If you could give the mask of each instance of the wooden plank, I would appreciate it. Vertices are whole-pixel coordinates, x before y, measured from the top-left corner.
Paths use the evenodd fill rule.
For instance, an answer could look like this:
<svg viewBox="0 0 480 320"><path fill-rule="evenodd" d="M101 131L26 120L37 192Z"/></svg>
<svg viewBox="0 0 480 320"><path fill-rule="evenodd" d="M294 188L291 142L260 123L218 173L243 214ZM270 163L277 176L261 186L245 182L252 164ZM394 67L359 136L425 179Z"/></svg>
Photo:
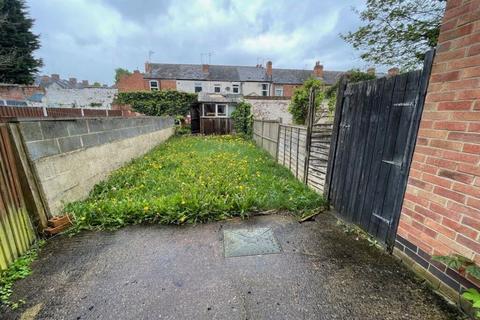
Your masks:
<svg viewBox="0 0 480 320"><path fill-rule="evenodd" d="M336 160L336 154L341 120L343 112L344 96L344 92L346 88L346 79L342 76L339 82L337 93L336 105L335 110L334 120L332 128L332 135L330 141L330 146L328 166L326 179L325 184L325 193L324 195L328 202L330 199L330 192L333 170L334 172L334 164Z"/></svg>
<svg viewBox="0 0 480 320"><path fill-rule="evenodd" d="M399 106L403 101L407 84L408 74L403 74L396 76L396 84L394 89L388 122L385 133L385 139L382 150L382 161L379 168L379 173L377 181L377 185L373 202L372 213L368 229L371 234L376 236L381 228L389 228L388 224L378 217L384 218L382 211L386 191L388 176L391 169L391 165L384 162L383 160L392 160L395 144L396 136L400 122L402 110L402 106Z"/></svg>

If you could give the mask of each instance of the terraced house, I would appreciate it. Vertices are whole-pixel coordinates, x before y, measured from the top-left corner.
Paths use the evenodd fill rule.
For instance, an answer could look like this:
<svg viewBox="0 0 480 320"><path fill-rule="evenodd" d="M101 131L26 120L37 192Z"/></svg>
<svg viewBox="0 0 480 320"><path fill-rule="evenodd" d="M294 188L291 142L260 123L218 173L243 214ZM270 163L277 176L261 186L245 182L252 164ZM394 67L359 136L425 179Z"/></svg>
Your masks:
<svg viewBox="0 0 480 320"><path fill-rule="evenodd" d="M273 68L272 62L268 61L265 67L261 65L253 66L239 66L196 64L177 64L145 63L145 74L137 71L130 75L122 77L117 84L119 92L125 92L143 90L153 90L174 89L187 92L200 92L227 95L254 96L268 96L291 97L295 88L303 84L306 79L313 77L323 80L328 85L333 85L343 73L336 71L326 71L318 61L312 70L296 69L281 69Z"/></svg>

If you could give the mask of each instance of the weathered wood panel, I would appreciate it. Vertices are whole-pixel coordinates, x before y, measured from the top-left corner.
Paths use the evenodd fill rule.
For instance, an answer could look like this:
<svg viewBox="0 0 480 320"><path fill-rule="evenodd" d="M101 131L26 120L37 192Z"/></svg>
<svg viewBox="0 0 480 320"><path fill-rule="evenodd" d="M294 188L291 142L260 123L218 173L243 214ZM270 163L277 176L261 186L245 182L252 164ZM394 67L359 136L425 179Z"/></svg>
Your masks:
<svg viewBox="0 0 480 320"><path fill-rule="evenodd" d="M228 134L232 133L232 120L229 118L217 118L201 117L200 122L200 133L207 135L216 134L221 135Z"/></svg>
<svg viewBox="0 0 480 320"><path fill-rule="evenodd" d="M429 53L425 62L424 70L406 73L393 77L345 85L341 84L337 102L332 139L332 152L328 151L330 161L328 165L326 195L338 213L348 221L356 223L389 247L393 246L411 160L413 147L417 133L433 57L433 53ZM320 132L311 136L319 142L318 149L312 148L312 153L320 159L326 156L327 148L322 144L324 139ZM315 178L322 178L324 174L323 171L316 173Z"/></svg>

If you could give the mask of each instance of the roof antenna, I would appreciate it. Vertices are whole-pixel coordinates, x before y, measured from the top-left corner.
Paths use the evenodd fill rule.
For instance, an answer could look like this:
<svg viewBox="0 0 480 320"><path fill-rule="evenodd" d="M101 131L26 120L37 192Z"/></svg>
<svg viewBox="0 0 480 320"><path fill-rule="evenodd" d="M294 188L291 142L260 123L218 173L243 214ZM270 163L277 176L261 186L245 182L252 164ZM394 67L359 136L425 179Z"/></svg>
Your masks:
<svg viewBox="0 0 480 320"><path fill-rule="evenodd" d="M155 52L151 50L149 50L148 55L148 62L151 62L151 58Z"/></svg>

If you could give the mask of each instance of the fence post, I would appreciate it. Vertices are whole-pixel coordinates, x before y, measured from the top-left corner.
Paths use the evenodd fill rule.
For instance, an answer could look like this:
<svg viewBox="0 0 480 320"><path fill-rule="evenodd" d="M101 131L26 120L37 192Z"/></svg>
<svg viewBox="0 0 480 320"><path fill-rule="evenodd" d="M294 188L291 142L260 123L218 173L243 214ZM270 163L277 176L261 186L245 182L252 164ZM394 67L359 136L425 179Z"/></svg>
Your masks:
<svg viewBox="0 0 480 320"><path fill-rule="evenodd" d="M343 105L344 95L346 89L347 83L347 79L343 75L339 82L337 93L334 119L331 138L328 160L327 167L324 189L324 196L327 201L329 201L330 190L331 184L332 174L333 176L334 165L338 140L338 135L340 128L341 118Z"/></svg>
<svg viewBox="0 0 480 320"><path fill-rule="evenodd" d="M277 135L276 152L276 160L278 164L279 151L280 145L280 125L282 121L282 118L279 118L277 125Z"/></svg>
<svg viewBox="0 0 480 320"><path fill-rule="evenodd" d="M42 106L43 115L44 117L48 117L47 108L44 106Z"/></svg>
<svg viewBox="0 0 480 320"><path fill-rule="evenodd" d="M315 90L312 88L310 91L309 97L308 110L306 122L307 126L306 141L305 160L304 169L304 183L308 185L308 172L310 157L311 138L312 134L312 129L314 121L315 115Z"/></svg>
<svg viewBox="0 0 480 320"><path fill-rule="evenodd" d="M265 122L263 118L262 119L262 124L261 139L261 145L263 149L264 143L264 130Z"/></svg>

